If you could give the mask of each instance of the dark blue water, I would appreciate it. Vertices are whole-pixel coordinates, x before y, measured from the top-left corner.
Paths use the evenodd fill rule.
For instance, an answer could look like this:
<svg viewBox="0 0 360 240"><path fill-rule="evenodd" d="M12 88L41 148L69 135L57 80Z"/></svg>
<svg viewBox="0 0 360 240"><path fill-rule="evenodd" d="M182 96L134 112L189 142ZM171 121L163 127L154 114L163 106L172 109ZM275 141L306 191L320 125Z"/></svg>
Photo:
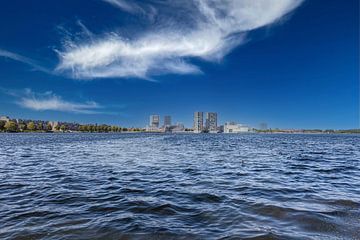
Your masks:
<svg viewBox="0 0 360 240"><path fill-rule="evenodd" d="M360 135L211 135L203 134L169 135L147 134L0 134L0 239L360 239Z"/></svg>

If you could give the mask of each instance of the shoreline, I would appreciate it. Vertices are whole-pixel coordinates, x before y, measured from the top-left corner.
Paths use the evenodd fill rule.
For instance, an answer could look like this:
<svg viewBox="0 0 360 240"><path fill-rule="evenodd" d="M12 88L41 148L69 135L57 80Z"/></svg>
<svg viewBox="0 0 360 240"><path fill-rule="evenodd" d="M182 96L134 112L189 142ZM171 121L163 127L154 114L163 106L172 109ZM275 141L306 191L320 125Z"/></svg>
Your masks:
<svg viewBox="0 0 360 240"><path fill-rule="evenodd" d="M29 131L25 131L23 132L0 132L0 134L157 134L166 135L183 134L206 135L252 135L256 134L261 135L271 135L275 134L279 135L283 134L284 135L355 135L359 134L360 136L360 132L255 132L233 133L196 133L188 131L189 132L178 132L174 133L168 132L153 132L139 131L117 132L87 132L75 131L57 132L53 132Z"/></svg>

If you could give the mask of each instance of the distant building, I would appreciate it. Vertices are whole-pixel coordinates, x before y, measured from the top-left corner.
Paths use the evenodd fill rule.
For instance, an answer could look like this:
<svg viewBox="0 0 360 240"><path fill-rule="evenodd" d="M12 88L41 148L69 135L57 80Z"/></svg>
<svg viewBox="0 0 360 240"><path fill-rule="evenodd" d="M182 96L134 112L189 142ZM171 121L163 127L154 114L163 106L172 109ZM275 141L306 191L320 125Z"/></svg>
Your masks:
<svg viewBox="0 0 360 240"><path fill-rule="evenodd" d="M212 133L216 133L218 132L217 125L217 113L211 112L207 112L206 115L206 121L205 128L208 132Z"/></svg>
<svg viewBox="0 0 360 240"><path fill-rule="evenodd" d="M224 126L224 133L243 133L250 132L250 128L248 126L240 124L238 124L234 122L226 122Z"/></svg>
<svg viewBox="0 0 360 240"><path fill-rule="evenodd" d="M0 118L0 122L1 121L9 122L10 120L10 118L6 116L1 116Z"/></svg>
<svg viewBox="0 0 360 240"><path fill-rule="evenodd" d="M218 127L218 131L219 133L223 133L224 131L224 125L222 125Z"/></svg>
<svg viewBox="0 0 360 240"><path fill-rule="evenodd" d="M149 125L147 126L146 127L146 131L153 132L159 132L160 130L159 125L160 127L160 116L158 115L150 115L149 121Z"/></svg>
<svg viewBox="0 0 360 240"><path fill-rule="evenodd" d="M171 124L171 116L164 116L164 127L168 127L171 126L172 122Z"/></svg>
<svg viewBox="0 0 360 240"><path fill-rule="evenodd" d="M151 115L150 118L150 127L155 128L159 128L160 122L160 116L158 115Z"/></svg>
<svg viewBox="0 0 360 240"><path fill-rule="evenodd" d="M268 127L267 123L260 123L260 130L267 130L268 128Z"/></svg>
<svg viewBox="0 0 360 240"><path fill-rule="evenodd" d="M183 124L181 123L177 123L176 125L171 127L171 132L174 133L178 133L185 132L185 128Z"/></svg>
<svg viewBox="0 0 360 240"><path fill-rule="evenodd" d="M203 132L204 128L203 130L203 112L195 112L194 115L194 125L193 127L194 133L199 133Z"/></svg>

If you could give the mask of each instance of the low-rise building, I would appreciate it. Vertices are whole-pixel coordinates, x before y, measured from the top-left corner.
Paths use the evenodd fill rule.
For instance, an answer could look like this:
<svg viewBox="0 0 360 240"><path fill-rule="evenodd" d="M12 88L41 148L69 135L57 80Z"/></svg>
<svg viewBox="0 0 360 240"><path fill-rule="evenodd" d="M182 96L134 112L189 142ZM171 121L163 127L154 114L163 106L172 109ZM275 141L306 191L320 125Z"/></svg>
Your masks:
<svg viewBox="0 0 360 240"><path fill-rule="evenodd" d="M251 128L245 125L241 124L240 124L233 122L226 122L224 126L224 133L243 133L250 132Z"/></svg>
<svg viewBox="0 0 360 240"><path fill-rule="evenodd" d="M174 133L180 133L185 132L185 128L183 124L182 123L178 123L174 126L172 126L171 132Z"/></svg>
<svg viewBox="0 0 360 240"><path fill-rule="evenodd" d="M10 120L10 118L6 116L1 116L0 118L0 122L1 121L9 122Z"/></svg>

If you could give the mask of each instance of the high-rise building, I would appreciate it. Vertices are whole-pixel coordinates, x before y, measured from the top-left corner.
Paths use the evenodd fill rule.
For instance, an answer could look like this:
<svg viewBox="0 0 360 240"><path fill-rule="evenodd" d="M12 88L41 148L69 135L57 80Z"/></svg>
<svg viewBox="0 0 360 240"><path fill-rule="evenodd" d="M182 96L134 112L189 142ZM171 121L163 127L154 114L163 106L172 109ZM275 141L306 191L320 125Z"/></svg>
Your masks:
<svg viewBox="0 0 360 240"><path fill-rule="evenodd" d="M260 123L260 130L267 130L268 128L267 123L263 122L264 123Z"/></svg>
<svg viewBox="0 0 360 240"><path fill-rule="evenodd" d="M171 122L171 116L164 116L164 127L168 127L172 125Z"/></svg>
<svg viewBox="0 0 360 240"><path fill-rule="evenodd" d="M201 133L203 130L203 112L195 112L194 115L194 125L193 127L194 133Z"/></svg>
<svg viewBox="0 0 360 240"><path fill-rule="evenodd" d="M216 133L218 132L217 125L217 113L211 112L207 112L206 115L206 122L205 127L206 125L206 130L211 133Z"/></svg>
<svg viewBox="0 0 360 240"><path fill-rule="evenodd" d="M149 124L152 129L154 129L159 128L160 120L160 116L158 115L151 115L150 118L150 122Z"/></svg>

